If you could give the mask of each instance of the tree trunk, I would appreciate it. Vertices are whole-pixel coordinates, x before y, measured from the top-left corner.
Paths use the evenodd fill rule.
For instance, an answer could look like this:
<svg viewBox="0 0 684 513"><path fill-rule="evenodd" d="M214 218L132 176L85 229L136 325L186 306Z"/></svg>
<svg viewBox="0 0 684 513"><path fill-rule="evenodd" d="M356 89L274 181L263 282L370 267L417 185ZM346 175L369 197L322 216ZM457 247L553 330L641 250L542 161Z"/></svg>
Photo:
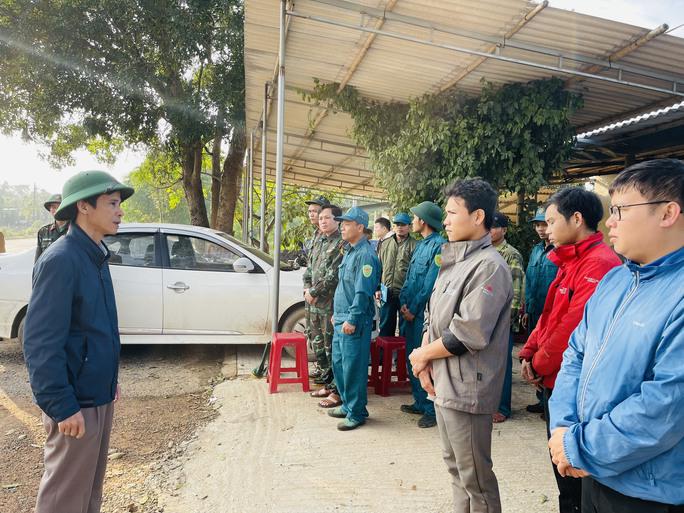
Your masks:
<svg viewBox="0 0 684 513"><path fill-rule="evenodd" d="M238 196L240 191L241 176L244 171L242 164L246 148L246 143L243 130L234 127L231 136L228 154L223 163L223 172L221 177L220 198L215 228L231 235L235 234L233 228Z"/></svg>
<svg viewBox="0 0 684 513"><path fill-rule="evenodd" d="M202 145L198 142L184 145L182 149L183 156L182 169L183 174L182 179L185 196L189 207L191 223L192 225L208 227L209 223L201 180L202 158Z"/></svg>
<svg viewBox="0 0 684 513"><path fill-rule="evenodd" d="M211 227L216 228L220 200L221 180L221 157L222 139L225 134L224 117L225 113L223 107L220 107L217 117L217 121L215 135L212 150L212 171L211 194Z"/></svg>

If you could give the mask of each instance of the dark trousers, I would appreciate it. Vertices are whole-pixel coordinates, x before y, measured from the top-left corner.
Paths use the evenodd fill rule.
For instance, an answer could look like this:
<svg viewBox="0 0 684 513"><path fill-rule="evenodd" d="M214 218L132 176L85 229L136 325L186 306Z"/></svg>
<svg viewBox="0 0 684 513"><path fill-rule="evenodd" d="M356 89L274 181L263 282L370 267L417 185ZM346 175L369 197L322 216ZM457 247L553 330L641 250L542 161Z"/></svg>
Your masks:
<svg viewBox="0 0 684 513"><path fill-rule="evenodd" d="M399 293L388 290L387 302L382 305L380 313L380 325L379 336L396 336L397 320L399 316L399 311L401 307L399 303ZM399 322L403 323L403 317L400 317Z"/></svg>
<svg viewBox="0 0 684 513"><path fill-rule="evenodd" d="M582 513L684 513L684 505L675 506L631 497L622 494L602 484L590 477L582 478Z"/></svg>
<svg viewBox="0 0 684 513"><path fill-rule="evenodd" d="M559 507L560 513L579 513L582 502L582 480L578 478L568 477L564 477L559 474L556 465L552 463L554 474L559 492ZM552 389L544 388L543 393L543 405L548 439L551 435L549 425L550 419L548 403L552 393Z"/></svg>

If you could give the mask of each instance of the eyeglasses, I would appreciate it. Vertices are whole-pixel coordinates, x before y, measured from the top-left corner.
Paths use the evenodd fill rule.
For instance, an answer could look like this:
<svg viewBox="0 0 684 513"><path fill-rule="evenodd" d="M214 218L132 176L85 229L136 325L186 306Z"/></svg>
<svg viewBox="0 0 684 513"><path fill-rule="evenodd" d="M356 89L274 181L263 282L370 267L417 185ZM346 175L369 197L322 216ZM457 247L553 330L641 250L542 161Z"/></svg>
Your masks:
<svg viewBox="0 0 684 513"><path fill-rule="evenodd" d="M610 215L616 217L619 222L621 219L621 209L629 207L648 205L661 204L668 203L672 200L663 200L659 201L654 201L641 203L622 205L611 205L609 208Z"/></svg>

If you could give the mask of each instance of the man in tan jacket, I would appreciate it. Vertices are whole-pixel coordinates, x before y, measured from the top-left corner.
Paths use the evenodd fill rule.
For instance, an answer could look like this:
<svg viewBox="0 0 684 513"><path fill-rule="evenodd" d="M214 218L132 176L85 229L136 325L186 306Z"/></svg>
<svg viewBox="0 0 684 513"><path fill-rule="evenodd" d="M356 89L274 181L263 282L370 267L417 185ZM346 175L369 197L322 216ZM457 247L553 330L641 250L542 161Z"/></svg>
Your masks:
<svg viewBox="0 0 684 513"><path fill-rule="evenodd" d="M492 245L489 233L497 201L497 194L488 183L479 179L468 179L455 182L446 192L447 197L445 226L449 242L442 247L441 268L426 311L422 346L410 354L413 371L434 402L444 458L452 479L454 511L460 513L501 513L501 508L497 481L492 469L491 450L492 416L497 410L503 385L510 327L510 308L513 295L511 273L505 261Z"/></svg>

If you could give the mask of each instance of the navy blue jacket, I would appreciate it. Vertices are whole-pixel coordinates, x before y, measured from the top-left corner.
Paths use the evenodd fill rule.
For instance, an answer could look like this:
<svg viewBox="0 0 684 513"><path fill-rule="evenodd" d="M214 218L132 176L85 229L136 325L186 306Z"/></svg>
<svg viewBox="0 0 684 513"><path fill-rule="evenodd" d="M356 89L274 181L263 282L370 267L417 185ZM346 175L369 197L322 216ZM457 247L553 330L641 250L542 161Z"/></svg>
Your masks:
<svg viewBox="0 0 684 513"><path fill-rule="evenodd" d="M99 246L73 222L67 234L49 247L40 258L33 270L33 289L28 308L24 332L24 354L28 369L31 387L38 406L55 421L59 422L78 412L82 408L95 407L113 402L116 390L120 344L115 298L108 264L109 252L105 245Z"/></svg>

